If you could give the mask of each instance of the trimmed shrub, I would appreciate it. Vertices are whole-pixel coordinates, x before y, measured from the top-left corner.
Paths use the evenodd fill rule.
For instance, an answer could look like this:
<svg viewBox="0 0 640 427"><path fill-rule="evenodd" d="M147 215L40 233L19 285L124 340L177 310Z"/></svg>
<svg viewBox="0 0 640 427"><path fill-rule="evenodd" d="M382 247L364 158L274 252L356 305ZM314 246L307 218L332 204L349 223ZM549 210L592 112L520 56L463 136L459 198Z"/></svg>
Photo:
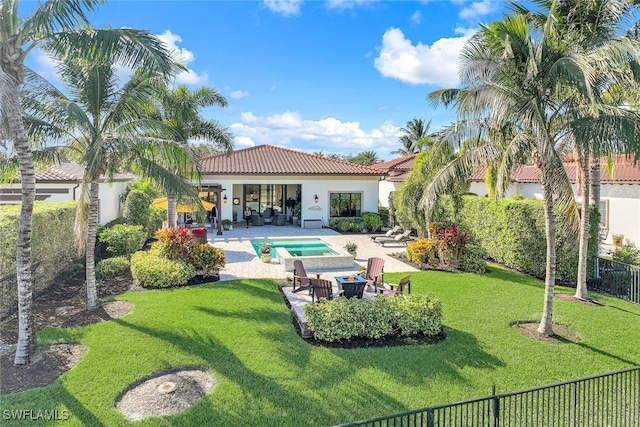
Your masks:
<svg viewBox="0 0 640 427"><path fill-rule="evenodd" d="M364 232L365 228L361 218L357 217L348 218L334 217L329 219L329 227L334 229L340 232Z"/></svg>
<svg viewBox="0 0 640 427"><path fill-rule="evenodd" d="M376 339L397 333L403 336L417 335L434 336L442 331L442 305L438 299L429 295L411 295L406 298L398 297L387 298L381 296L373 300L337 298L333 300L322 300L318 303L305 305L303 308L309 329L313 332L315 339L329 342L360 338Z"/></svg>
<svg viewBox="0 0 640 427"><path fill-rule="evenodd" d="M148 223L147 228L147 234L149 237L154 235L156 231L162 228L163 223L166 219L167 215L167 211L163 209L156 206L150 206L149 209L150 214Z"/></svg>
<svg viewBox="0 0 640 427"><path fill-rule="evenodd" d="M35 202L32 220L32 248L34 295L38 295L51 285L57 276L73 269L77 264L79 259L75 245L73 229L77 201L67 202ZM16 259L18 222L20 211L20 205L0 205L0 320L17 310Z"/></svg>
<svg viewBox="0 0 640 427"><path fill-rule="evenodd" d="M387 299L382 297L375 300L338 298L333 300L322 300L318 303L308 304L303 307L308 327L313 333L317 340L333 342L355 338L378 338L390 334L393 329L392 325L393 311Z"/></svg>
<svg viewBox="0 0 640 427"><path fill-rule="evenodd" d="M396 326L400 331L401 335L406 336L412 336L421 334L427 336L433 336L439 334L442 328L442 306L441 301L432 295L421 295L415 294L410 295L406 298L388 298L390 304L397 313Z"/></svg>
<svg viewBox="0 0 640 427"><path fill-rule="evenodd" d="M480 246L471 244L467 244L463 249L459 267L462 271L481 274L486 272L486 261L488 257L486 250Z"/></svg>
<svg viewBox="0 0 640 427"><path fill-rule="evenodd" d="M111 228L106 228L101 231L99 235L99 241L107 245L107 251L113 256L129 256L142 248L148 235L141 225L116 224Z"/></svg>
<svg viewBox="0 0 640 427"><path fill-rule="evenodd" d="M364 212L362 215L362 219L363 225L366 229L366 230L370 232L374 231L378 231L383 227L383 222L381 218L378 214L371 212Z"/></svg>
<svg viewBox="0 0 640 427"><path fill-rule="evenodd" d="M638 250L634 249L629 245L624 245L615 249L612 255L612 260L619 262L632 265L640 265L640 258L638 258Z"/></svg>
<svg viewBox="0 0 640 427"><path fill-rule="evenodd" d="M163 288L175 286L185 285L189 279L195 276L195 272L193 267L182 261L176 260L170 260L162 256L156 251L141 251L134 253L131 257L131 272L134 282L146 288Z"/></svg>
<svg viewBox="0 0 640 427"><path fill-rule="evenodd" d="M226 259L223 251L208 244L195 245L189 252L188 258L187 262L194 268L196 272L205 276L213 275L218 272L219 268L226 266Z"/></svg>
<svg viewBox="0 0 640 427"><path fill-rule="evenodd" d="M135 225L142 225L145 229L148 225L150 216L150 205L152 200L150 198L145 192L138 190L133 190L128 193L124 204L123 215L127 222L127 223Z"/></svg>
<svg viewBox="0 0 640 427"><path fill-rule="evenodd" d="M125 256L118 256L109 258L99 261L96 265L96 277L99 279L105 279L114 277L119 275L123 273L129 269L130 265L129 257Z"/></svg>
<svg viewBox="0 0 640 427"><path fill-rule="evenodd" d="M437 256L438 250L438 241L427 239L419 239L407 245L406 252L407 260L416 263L422 267L425 264L432 266L438 265L438 260Z"/></svg>

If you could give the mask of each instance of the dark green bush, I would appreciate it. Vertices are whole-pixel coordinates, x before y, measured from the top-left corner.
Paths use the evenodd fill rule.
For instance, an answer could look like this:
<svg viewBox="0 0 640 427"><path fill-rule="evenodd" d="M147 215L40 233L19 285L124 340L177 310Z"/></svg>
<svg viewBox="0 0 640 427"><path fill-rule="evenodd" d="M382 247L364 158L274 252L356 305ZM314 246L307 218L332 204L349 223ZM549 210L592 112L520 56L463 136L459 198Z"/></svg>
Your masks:
<svg viewBox="0 0 640 427"><path fill-rule="evenodd" d="M387 299L397 314L395 326L399 329L402 336L412 336L420 334L427 336L433 336L439 334L442 328L442 306L441 301L432 295L424 295L415 294L409 295L406 299L398 297Z"/></svg>
<svg viewBox="0 0 640 427"><path fill-rule="evenodd" d="M164 288L174 286L178 286L186 284L189 279L195 276L195 271L193 267L182 261L176 260L170 260L161 256L158 251L142 251L134 253L131 257L131 273L135 283L147 288Z"/></svg>
<svg viewBox="0 0 640 427"><path fill-rule="evenodd" d="M388 298L380 296L374 300L337 298L333 300L323 300L319 303L305 305L303 309L305 313L307 324L317 340L327 341L331 342L356 338L371 338L376 339L396 333L405 336L421 334L428 336L438 335L442 328L442 309L441 302L433 296L417 295L410 295L406 299L401 297Z"/></svg>
<svg viewBox="0 0 640 427"><path fill-rule="evenodd" d="M382 220L383 226L390 227L392 226L389 223L389 208L380 206L379 208L378 206L378 214Z"/></svg>
<svg viewBox="0 0 640 427"><path fill-rule="evenodd" d="M378 231L383 227L383 222L379 215L375 213L369 212L364 212L362 215L362 221L364 226L366 230L370 232Z"/></svg>
<svg viewBox="0 0 640 427"><path fill-rule="evenodd" d="M101 231L99 235L99 241L107 244L107 251L113 256L129 256L143 247L147 237L147 234L142 225L115 224L112 228L106 228Z"/></svg>
<svg viewBox="0 0 640 427"><path fill-rule="evenodd" d="M119 275L123 273L128 270L130 266L130 262L128 256L118 256L109 258L99 261L96 265L96 277L99 279L105 279L114 277Z"/></svg>
<svg viewBox="0 0 640 427"><path fill-rule="evenodd" d="M141 225L146 229L148 225L150 216L150 205L152 200L150 198L146 193L140 190L133 190L128 193L126 198L123 211L123 215L127 222L128 223L134 225Z"/></svg>
<svg viewBox="0 0 640 427"><path fill-rule="evenodd" d="M482 274L486 272L486 261L488 257L486 250L480 246L472 244L467 244L462 251L462 257L459 264L459 269L466 272Z"/></svg>

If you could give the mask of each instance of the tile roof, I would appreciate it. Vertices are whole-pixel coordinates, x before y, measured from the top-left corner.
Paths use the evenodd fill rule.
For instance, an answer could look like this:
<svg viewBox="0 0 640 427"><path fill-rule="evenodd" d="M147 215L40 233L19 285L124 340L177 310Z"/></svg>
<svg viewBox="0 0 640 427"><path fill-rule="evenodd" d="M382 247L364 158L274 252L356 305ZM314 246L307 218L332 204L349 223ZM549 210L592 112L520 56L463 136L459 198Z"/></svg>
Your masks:
<svg viewBox="0 0 640 427"><path fill-rule="evenodd" d="M272 175L290 174L307 175L384 175L383 171L377 168L364 166L330 158L306 153L299 151L268 145L259 145L253 147L237 150L230 155L220 154L204 158L201 163L202 173L219 175L234 174L249 174Z"/></svg>
<svg viewBox="0 0 640 427"><path fill-rule="evenodd" d="M405 156L385 162L378 163L370 166L379 169L387 173L386 181L395 182L404 182L413 166L415 158L418 154L414 154Z"/></svg>
<svg viewBox="0 0 640 427"><path fill-rule="evenodd" d="M70 181L74 182L81 181L84 176L84 168L82 165L73 163L62 163L50 167L43 171L37 172L35 175L37 182L61 182ZM114 174L113 181L126 181L135 178L135 175L127 173Z"/></svg>
<svg viewBox="0 0 640 427"><path fill-rule="evenodd" d="M634 164L633 158L622 155L618 155L612 157L613 163L613 177L607 170L607 157L601 157L601 183L606 184L640 184L640 163ZM521 165L512 174L510 181L524 183L535 183L540 182L540 172L537 167L530 165ZM564 167L571 182L576 182L577 165L572 157L566 157L563 163ZM472 175L471 180L477 182L484 181L485 168L480 168Z"/></svg>

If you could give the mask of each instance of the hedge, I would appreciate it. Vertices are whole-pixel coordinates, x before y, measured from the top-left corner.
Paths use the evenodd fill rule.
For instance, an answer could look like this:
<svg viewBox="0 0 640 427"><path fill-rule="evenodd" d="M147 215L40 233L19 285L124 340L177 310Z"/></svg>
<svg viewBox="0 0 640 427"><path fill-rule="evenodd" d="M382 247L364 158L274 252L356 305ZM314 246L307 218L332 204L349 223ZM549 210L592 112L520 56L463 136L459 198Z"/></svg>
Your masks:
<svg viewBox="0 0 640 427"><path fill-rule="evenodd" d="M34 295L38 295L54 283L54 279L59 275L72 270L80 261L78 257L74 242L73 226L75 218L76 202L72 201L65 202L35 202L32 223L32 251ZM17 310L16 256L17 246L17 235L20 205L0 205L0 320Z"/></svg>
<svg viewBox="0 0 640 427"><path fill-rule="evenodd" d="M442 329L442 303L432 295L410 295L406 298L402 297L386 297L380 296L373 300L353 298L349 299L342 297L331 300L322 300L317 303L307 304L303 308L309 330L313 333L316 340L332 342L337 341L362 338L369 339L377 339L395 334L403 336L411 336L415 335L434 336L440 333Z"/></svg>
<svg viewBox="0 0 640 427"><path fill-rule="evenodd" d="M134 253L131 257L131 273L135 283L147 288L163 288L175 286L185 285L190 278L194 277L196 273L193 267L185 262L178 260L170 260L164 257L155 249L150 251L141 251Z"/></svg>
<svg viewBox="0 0 640 427"><path fill-rule="evenodd" d="M458 214L458 224L474 243L484 248L490 258L508 267L539 278L544 278L546 262L546 240L544 218L543 201L535 199L503 199L498 201L475 196L464 196L462 208ZM574 284L577 279L578 252L577 235L564 230L560 222L557 234L557 250L556 279L558 283ZM592 227L589 250L589 257L595 256L598 250L599 238L597 233L597 218L592 218L595 222L596 226ZM453 218L451 208L447 207L449 218ZM557 216L558 221L562 220Z"/></svg>

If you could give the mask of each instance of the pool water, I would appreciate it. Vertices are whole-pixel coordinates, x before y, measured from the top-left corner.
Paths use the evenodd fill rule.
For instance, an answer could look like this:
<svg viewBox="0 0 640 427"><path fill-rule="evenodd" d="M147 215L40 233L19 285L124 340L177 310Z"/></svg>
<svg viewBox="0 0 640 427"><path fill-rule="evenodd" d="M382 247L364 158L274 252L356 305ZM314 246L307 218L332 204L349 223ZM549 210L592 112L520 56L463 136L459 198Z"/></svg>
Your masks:
<svg viewBox="0 0 640 427"><path fill-rule="evenodd" d="M275 248L285 248L293 257L308 256L324 256L335 255L338 253L329 248L325 242L317 238L310 238L308 239L273 239L251 240L253 248L257 255L260 256L259 247L266 241L268 245L272 248L272 253L275 257Z"/></svg>

